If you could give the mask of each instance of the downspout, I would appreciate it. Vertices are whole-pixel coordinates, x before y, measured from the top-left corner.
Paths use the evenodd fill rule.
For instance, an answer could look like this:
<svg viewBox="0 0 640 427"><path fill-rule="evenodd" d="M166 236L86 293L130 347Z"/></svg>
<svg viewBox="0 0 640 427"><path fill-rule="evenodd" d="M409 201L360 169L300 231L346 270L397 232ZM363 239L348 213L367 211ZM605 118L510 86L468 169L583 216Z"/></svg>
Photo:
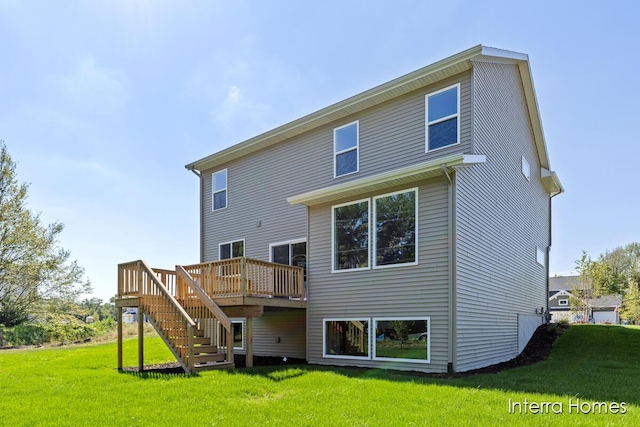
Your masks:
<svg viewBox="0 0 640 427"><path fill-rule="evenodd" d="M307 230L306 231L306 246L307 250L306 257L306 281L304 284L304 298L306 301L305 318L306 316L306 331L305 336L306 340L305 344L306 352L306 360L309 361L309 320L309 286L311 274L309 273L311 272L309 259L310 249L310 207L307 205L305 205L306 211ZM324 329L324 322L322 326Z"/></svg>
<svg viewBox="0 0 640 427"><path fill-rule="evenodd" d="M549 317L550 322L549 296L550 286L550 277L549 279L550 271L550 252L552 244L552 198L562 193L560 192L550 195L549 199L548 212L548 244L546 252L546 300L546 313ZM546 318L543 318L547 324Z"/></svg>
<svg viewBox="0 0 640 427"><path fill-rule="evenodd" d="M454 343L455 339L454 335L455 331L455 292L454 287L455 275L455 226L454 222L455 220L454 185L453 181L444 163L440 167L448 181L448 247L448 280L449 284L448 289L448 310L449 314L448 337L448 350L447 371L450 373L454 372Z"/></svg>
<svg viewBox="0 0 640 427"><path fill-rule="evenodd" d="M204 186L202 176L202 174L193 167L188 169L195 174L199 178L200 188L200 202L199 200L200 210L199 214L200 218L200 229L199 234L200 234L199 238L200 242L200 263L204 262L204 209Z"/></svg>

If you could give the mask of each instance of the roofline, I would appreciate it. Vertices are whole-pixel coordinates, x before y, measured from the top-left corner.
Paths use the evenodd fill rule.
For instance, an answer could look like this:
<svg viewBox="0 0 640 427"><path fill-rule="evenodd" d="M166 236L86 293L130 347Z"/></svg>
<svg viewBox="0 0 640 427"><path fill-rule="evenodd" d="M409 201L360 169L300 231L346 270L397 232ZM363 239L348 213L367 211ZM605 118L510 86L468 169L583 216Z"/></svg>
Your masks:
<svg viewBox="0 0 640 427"><path fill-rule="evenodd" d="M529 114L532 125L536 146L542 167L549 169L549 162L528 60L529 55L495 48L478 45L353 96L249 139L188 164L184 167L192 171L201 171L218 166L279 142L364 110L373 106L405 94L448 77L453 73L457 74L473 68L472 60L516 64L519 68Z"/></svg>

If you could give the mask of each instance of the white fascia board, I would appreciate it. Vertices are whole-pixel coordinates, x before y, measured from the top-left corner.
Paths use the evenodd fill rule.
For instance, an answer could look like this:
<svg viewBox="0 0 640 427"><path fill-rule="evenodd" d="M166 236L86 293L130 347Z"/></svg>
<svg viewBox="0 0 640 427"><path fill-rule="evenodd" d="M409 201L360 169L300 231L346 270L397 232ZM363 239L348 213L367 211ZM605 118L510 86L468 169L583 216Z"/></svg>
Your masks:
<svg viewBox="0 0 640 427"><path fill-rule="evenodd" d="M557 297L563 296L567 296L573 298L575 298L571 293L565 290L561 290L547 299L550 301L554 300L552 299L557 299Z"/></svg>
<svg viewBox="0 0 640 427"><path fill-rule="evenodd" d="M549 171L548 169L541 167L541 178L545 186L549 192L552 197L565 191L557 175L554 171Z"/></svg>
<svg viewBox="0 0 640 427"><path fill-rule="evenodd" d="M310 206L339 199L343 197L354 196L372 191L380 190L394 186L417 181L421 179L425 179L443 174L443 167L472 165L485 162L487 157L483 155L456 154L443 157L363 178L315 190L287 198L287 202L291 204L301 204Z"/></svg>

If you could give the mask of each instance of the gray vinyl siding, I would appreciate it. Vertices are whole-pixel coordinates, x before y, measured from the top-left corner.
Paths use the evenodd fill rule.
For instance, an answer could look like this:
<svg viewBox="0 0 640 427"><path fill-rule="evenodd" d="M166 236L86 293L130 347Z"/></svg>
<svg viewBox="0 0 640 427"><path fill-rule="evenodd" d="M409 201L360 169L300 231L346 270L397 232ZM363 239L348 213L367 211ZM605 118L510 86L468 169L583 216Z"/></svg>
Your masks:
<svg viewBox="0 0 640 427"><path fill-rule="evenodd" d="M418 183L411 187L418 187L418 237L418 265L335 273L331 272L332 243L331 238L331 207L349 199L310 208L309 271L309 302L307 310L308 350L309 363L336 365L351 365L436 372L447 372L449 307L448 302L449 259L448 254L448 184L444 177ZM354 318L366 320L384 316L414 316L418 318L431 317L431 363L386 362L382 361L323 358L323 318ZM378 194L368 194L361 197L370 197Z"/></svg>
<svg viewBox="0 0 640 427"><path fill-rule="evenodd" d="M471 129L471 100L470 73L466 72L427 88L421 89L331 124L290 139L202 173L203 202L202 215L203 261L218 260L218 243L245 239L245 256L268 260L270 243L306 237L306 210L304 206L290 206L286 201L287 197L437 158L463 152L470 153ZM425 94L461 82L461 143L432 153L425 153ZM334 179L333 128L359 119L360 143L360 172ZM212 173L227 168L227 208L212 212Z"/></svg>
<svg viewBox="0 0 640 427"><path fill-rule="evenodd" d="M546 279L547 269L536 262L536 247L545 251L550 242L548 234L550 199L542 184L538 159L517 66L476 61L473 72L474 88L474 153L487 155L487 163L468 168L460 168L456 174L456 362L453 369L464 371L508 360L518 354L518 314L532 315L547 304ZM530 165L530 182L521 173L521 158L523 154Z"/></svg>
<svg viewBox="0 0 640 427"><path fill-rule="evenodd" d="M267 356L284 357L306 359L306 314L304 309L274 310L265 307L265 312L261 317L253 318L253 353L257 356ZM244 346L245 350L236 350L236 354L246 354L246 342ZM246 320L244 324L244 339L246 340ZM275 342L279 338L279 342Z"/></svg>

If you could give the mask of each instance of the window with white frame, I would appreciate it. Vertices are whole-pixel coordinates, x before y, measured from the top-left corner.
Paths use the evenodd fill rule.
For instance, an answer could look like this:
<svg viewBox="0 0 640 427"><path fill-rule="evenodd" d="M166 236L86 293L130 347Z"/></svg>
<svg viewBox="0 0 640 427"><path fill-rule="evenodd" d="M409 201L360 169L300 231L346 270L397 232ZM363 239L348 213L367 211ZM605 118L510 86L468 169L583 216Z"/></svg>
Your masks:
<svg viewBox="0 0 640 427"><path fill-rule="evenodd" d="M417 219L417 189L410 190L374 197L374 259L374 267L380 267L416 263Z"/></svg>
<svg viewBox="0 0 640 427"><path fill-rule="evenodd" d="M244 329L243 324L245 323L241 320L232 320L233 342L233 349L244 350ZM227 342L227 332L223 325L218 322L217 339L217 346L221 348L226 348Z"/></svg>
<svg viewBox="0 0 640 427"><path fill-rule="evenodd" d="M302 267L304 270L304 276L306 281L306 260L307 246L305 240L301 239L302 240L270 244L270 261L281 264Z"/></svg>
<svg viewBox="0 0 640 427"><path fill-rule="evenodd" d="M324 319L323 338L323 356L329 358L370 359L369 350L369 319Z"/></svg>
<svg viewBox="0 0 640 427"><path fill-rule="evenodd" d="M227 168L212 174L212 207L213 211L223 209L227 207Z"/></svg>
<svg viewBox="0 0 640 427"><path fill-rule="evenodd" d="M334 129L334 178L359 171L359 122L357 121Z"/></svg>
<svg viewBox="0 0 640 427"><path fill-rule="evenodd" d="M332 262L332 271L364 269L369 268L369 199L366 199L346 204L334 206L332 210L333 257Z"/></svg>
<svg viewBox="0 0 640 427"><path fill-rule="evenodd" d="M379 318L373 318L373 323L372 327L375 332L375 336L373 348L373 360L386 360L425 363L430 363L430 317L417 318L411 317L381 317Z"/></svg>
<svg viewBox="0 0 640 427"><path fill-rule="evenodd" d="M567 299L558 299L558 305L561 306L568 306L569 304L569 300Z"/></svg>
<svg viewBox="0 0 640 427"><path fill-rule="evenodd" d="M539 248L536 248L536 259L537 263L541 265L541 266L545 266L545 255L544 250L538 247Z"/></svg>
<svg viewBox="0 0 640 427"><path fill-rule="evenodd" d="M417 264L417 220L418 216L417 201L418 189L414 188L345 204L334 206L332 210L332 239L333 243L332 272L350 270L367 269L371 267L369 248L373 246L373 268L380 268ZM369 223L369 213L371 203L373 207L373 219L371 227Z"/></svg>
<svg viewBox="0 0 640 427"><path fill-rule="evenodd" d="M240 257L244 257L244 240L239 240L237 241L222 243L219 246L219 259L221 260Z"/></svg>
<svg viewBox="0 0 640 427"><path fill-rule="evenodd" d="M530 168L529 164L525 158L523 155L521 160L522 166L522 173L527 180L530 181Z"/></svg>
<svg viewBox="0 0 640 427"><path fill-rule="evenodd" d="M426 95L426 152L431 151L454 145L459 143L459 129L460 125L459 110L459 101L460 83Z"/></svg>

